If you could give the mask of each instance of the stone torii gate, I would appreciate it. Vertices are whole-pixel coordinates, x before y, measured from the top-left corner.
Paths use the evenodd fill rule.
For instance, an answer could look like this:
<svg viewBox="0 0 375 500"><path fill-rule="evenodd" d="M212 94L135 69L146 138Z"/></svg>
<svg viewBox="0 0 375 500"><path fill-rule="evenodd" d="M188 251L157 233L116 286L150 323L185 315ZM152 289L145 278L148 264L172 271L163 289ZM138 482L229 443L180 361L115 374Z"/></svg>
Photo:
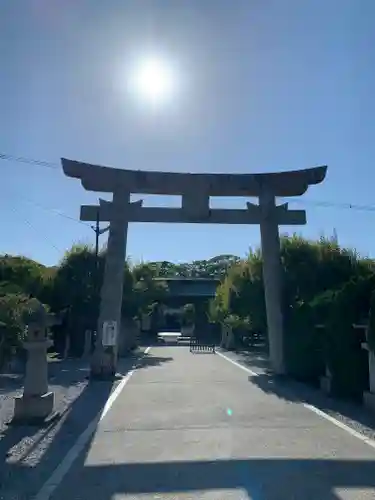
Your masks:
<svg viewBox="0 0 375 500"><path fill-rule="evenodd" d="M62 158L62 166L66 176L80 179L85 190L113 193L112 202L101 200L99 205L81 205L81 221L96 221L99 210L99 221L110 222L104 277L101 293L101 301L97 332L98 336L91 366L92 376L107 376L116 373L118 342L114 341L111 345L103 341L103 329L106 324L115 325L114 330L120 331L124 264L126 253L128 222L193 223L260 225L266 310L271 365L276 373L284 373L283 325L281 289L281 271L279 225L306 225L306 213L302 210L288 210L288 204L276 206L276 197L290 197L303 195L310 185L321 183L325 178L327 167L323 166L303 170L275 173L245 174L208 174L126 170L104 167L70 160ZM133 193L182 196L182 208L158 207L142 207L142 200L132 203L129 196ZM210 209L210 196L247 197L259 197L259 205L248 203L245 209Z"/></svg>

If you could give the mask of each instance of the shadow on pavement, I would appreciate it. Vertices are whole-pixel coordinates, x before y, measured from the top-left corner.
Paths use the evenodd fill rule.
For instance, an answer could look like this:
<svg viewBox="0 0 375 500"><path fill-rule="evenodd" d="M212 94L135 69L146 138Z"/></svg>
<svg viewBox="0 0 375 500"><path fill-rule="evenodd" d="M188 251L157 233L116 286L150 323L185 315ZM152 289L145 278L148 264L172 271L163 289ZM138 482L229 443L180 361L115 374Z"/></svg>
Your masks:
<svg viewBox="0 0 375 500"><path fill-rule="evenodd" d="M143 355L138 357L131 367L136 369L143 368L148 368L157 366L172 361L174 357L166 356L156 356L149 353L144 353ZM120 365L119 369L119 373L125 374L128 372L123 373Z"/></svg>
<svg viewBox="0 0 375 500"><path fill-rule="evenodd" d="M89 372L88 360L76 359L52 359L48 364L49 381L51 385L70 386L81 381L85 380ZM10 393L23 388L24 373L2 373L0 376L0 395Z"/></svg>
<svg viewBox="0 0 375 500"><path fill-rule="evenodd" d="M318 389L296 381L288 377L279 377L268 373L248 377L249 381L266 393L273 394L280 398L288 401L308 403L324 411L338 413L375 431L375 416L361 404L357 404L351 401L340 400L331 398Z"/></svg>
<svg viewBox="0 0 375 500"><path fill-rule="evenodd" d="M2 373L1 375L0 373L0 395L5 395L9 393L13 392L22 388L23 380L23 376L22 376L18 374Z"/></svg>
<svg viewBox="0 0 375 500"><path fill-rule="evenodd" d="M89 383L62 416L49 425L39 428L32 426L8 426L0 440L0 459L2 463L0 470L0 500L13 500L14 498L31 499L50 475L89 424L100 412L104 406L115 384L111 382L101 382L99 383Z"/></svg>
<svg viewBox="0 0 375 500"><path fill-rule="evenodd" d="M265 458L217 460L213 461L194 461L131 463L119 464L83 465L86 456L84 453L73 465L73 472L67 476L56 492L53 500L64 500L68 498L111 500L121 495L140 495L153 494L165 499L164 495L189 492L197 498L206 491L214 491L218 498L231 498L235 491L247 494L250 500L338 500L342 498L338 489L357 489L351 498L373 498L373 491L364 497L363 493L369 488L375 488L374 461L357 460ZM358 488L365 490L359 494Z"/></svg>
<svg viewBox="0 0 375 500"><path fill-rule="evenodd" d="M269 373L270 371L269 360L267 352L262 348L256 349L251 350L241 350L233 351L236 360L245 366L251 369L255 369L263 373ZM230 353L225 352L226 355Z"/></svg>
<svg viewBox="0 0 375 500"><path fill-rule="evenodd" d="M33 426L13 426L9 425L0 437L0 500L27 500L32 499L69 451L83 432L94 422L98 423L103 409L111 393L119 383L118 379L114 381L100 381L89 382L80 394L58 418L41 428ZM141 360L142 354L136 354L119 361L119 374L124 375L135 368L140 369L170 361L171 358L155 357L147 355Z"/></svg>
<svg viewBox="0 0 375 500"><path fill-rule="evenodd" d="M307 403L315 406L323 411L332 412L343 416L366 427L372 431L375 431L375 415L365 408L362 404L347 400L330 398L319 389L295 380L286 376L280 377L273 374L270 368L267 354L261 350L249 351L223 352L227 356L253 371L257 372L257 376L249 376L249 381L253 383L266 393L274 394L280 398L288 401L301 402Z"/></svg>

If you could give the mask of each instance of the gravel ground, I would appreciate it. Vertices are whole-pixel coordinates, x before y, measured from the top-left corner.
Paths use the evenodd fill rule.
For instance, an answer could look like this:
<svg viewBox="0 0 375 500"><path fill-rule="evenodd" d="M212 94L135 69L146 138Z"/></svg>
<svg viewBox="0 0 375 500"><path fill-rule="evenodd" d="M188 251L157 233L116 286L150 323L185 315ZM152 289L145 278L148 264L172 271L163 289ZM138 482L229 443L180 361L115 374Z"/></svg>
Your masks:
<svg viewBox="0 0 375 500"><path fill-rule="evenodd" d="M252 382L257 385L266 392L271 392L275 394L280 398L292 401L299 401L313 405L355 430L372 439L375 440L375 414L366 409L363 405L348 401L333 399L329 397L319 390L288 378L279 378L273 376L265 355L261 353L227 351L220 349L226 356L249 368L258 375L254 377L249 376Z"/></svg>
<svg viewBox="0 0 375 500"><path fill-rule="evenodd" d="M96 417L105 404L112 390L117 386L118 382L97 382L89 383L88 379L89 369L87 362L79 360L67 360L49 362L49 371L50 389L55 395L54 410L58 416L42 427L30 426L17 426L7 425L13 415L14 397L22 392L22 376L4 374L0 376L0 500L31 500L92 420ZM120 373L124 374L131 368L137 360L137 355L120 362L119 368Z"/></svg>
<svg viewBox="0 0 375 500"><path fill-rule="evenodd" d="M80 360L67 360L65 361L51 361L49 364L49 372L50 388L55 394L55 410L62 413L79 395L87 385L88 365ZM15 374L0 374L0 433L3 433L7 423L11 418L13 414L14 400L15 396L22 394L23 380L23 376Z"/></svg>

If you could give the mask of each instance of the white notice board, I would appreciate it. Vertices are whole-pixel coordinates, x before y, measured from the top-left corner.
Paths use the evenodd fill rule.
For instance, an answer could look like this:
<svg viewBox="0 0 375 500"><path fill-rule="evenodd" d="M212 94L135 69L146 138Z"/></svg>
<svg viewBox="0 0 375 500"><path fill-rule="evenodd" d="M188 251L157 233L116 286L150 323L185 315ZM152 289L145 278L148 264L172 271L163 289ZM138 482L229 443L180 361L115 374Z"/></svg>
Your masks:
<svg viewBox="0 0 375 500"><path fill-rule="evenodd" d="M102 341L102 345L105 346L115 346L117 341L117 322L115 321L104 321L103 324Z"/></svg>

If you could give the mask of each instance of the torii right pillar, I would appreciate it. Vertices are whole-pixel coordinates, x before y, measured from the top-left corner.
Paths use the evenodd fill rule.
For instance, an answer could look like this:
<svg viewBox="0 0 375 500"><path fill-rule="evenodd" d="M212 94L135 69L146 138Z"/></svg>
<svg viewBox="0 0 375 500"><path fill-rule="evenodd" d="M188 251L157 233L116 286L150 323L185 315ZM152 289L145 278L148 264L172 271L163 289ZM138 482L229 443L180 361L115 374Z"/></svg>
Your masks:
<svg viewBox="0 0 375 500"><path fill-rule="evenodd" d="M282 294L282 274L279 233L276 202L274 194L269 190L262 190L259 197L259 202L261 210L261 220L260 224L262 256L263 262L263 279L265 295L269 349L269 355L272 368L278 374L285 374L284 349L284 344Z"/></svg>

